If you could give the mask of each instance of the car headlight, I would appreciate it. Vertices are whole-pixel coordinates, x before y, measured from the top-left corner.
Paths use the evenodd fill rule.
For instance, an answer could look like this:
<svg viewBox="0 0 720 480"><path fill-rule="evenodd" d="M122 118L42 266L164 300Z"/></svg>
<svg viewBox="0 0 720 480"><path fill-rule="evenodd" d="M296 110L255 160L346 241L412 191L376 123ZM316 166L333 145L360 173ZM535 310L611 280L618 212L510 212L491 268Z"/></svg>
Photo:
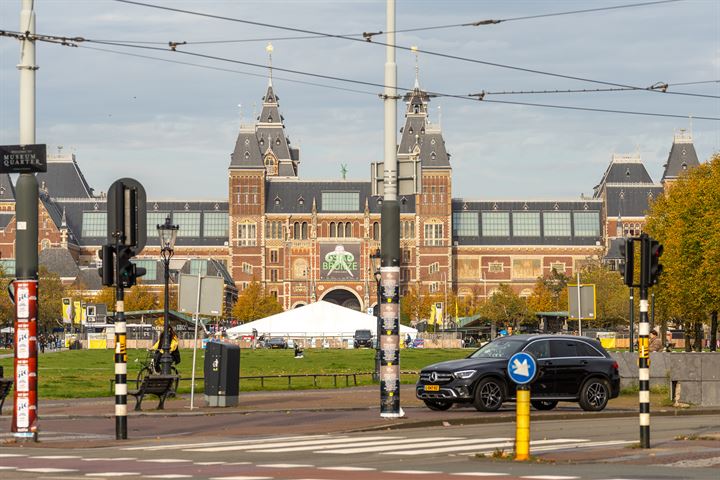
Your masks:
<svg viewBox="0 0 720 480"><path fill-rule="evenodd" d="M476 372L476 370L465 370L463 371L459 371L454 373L455 378L462 379L468 379L472 377Z"/></svg>

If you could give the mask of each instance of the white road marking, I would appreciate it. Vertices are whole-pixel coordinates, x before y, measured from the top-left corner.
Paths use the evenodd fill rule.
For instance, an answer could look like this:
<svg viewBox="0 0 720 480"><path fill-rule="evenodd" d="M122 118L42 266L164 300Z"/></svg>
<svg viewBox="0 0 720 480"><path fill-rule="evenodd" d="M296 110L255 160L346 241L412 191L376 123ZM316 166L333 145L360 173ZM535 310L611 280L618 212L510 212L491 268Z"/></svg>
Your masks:
<svg viewBox="0 0 720 480"><path fill-rule="evenodd" d="M101 472L99 473L88 473L84 476L93 477L112 477L133 476L138 476L142 474L138 472Z"/></svg>
<svg viewBox="0 0 720 480"><path fill-rule="evenodd" d="M204 448L182 449L186 451L203 452L214 452L237 451L243 450L248 451L253 451L261 449L307 446L312 445L322 445L344 443L355 441L393 439L398 437L375 436L377 437L365 437L352 439L347 437L326 437L313 440L300 442L296 441L271 443L264 444L257 442L253 444L243 445L238 445Z"/></svg>
<svg viewBox="0 0 720 480"><path fill-rule="evenodd" d="M412 470L392 470L388 471L384 471L381 473L398 474L416 474L420 475L431 474L440 474L443 472L436 471L432 471Z"/></svg>
<svg viewBox="0 0 720 480"><path fill-rule="evenodd" d="M157 463L174 463L189 462L192 460L186 459L185 459L163 458L158 458L160 459L142 459L138 461L140 462Z"/></svg>
<svg viewBox="0 0 720 480"><path fill-rule="evenodd" d="M590 447L597 446L605 446L620 445L636 443L638 442L634 440L632 441L603 441L593 442L575 443L571 443L563 445L556 445L540 447L533 447L531 444L531 453L535 452L550 451L569 449L574 449Z"/></svg>
<svg viewBox="0 0 720 480"><path fill-rule="evenodd" d="M192 478L192 475L176 474L160 474L158 475L147 475L146 478L162 478L166 479L185 478Z"/></svg>
<svg viewBox="0 0 720 480"><path fill-rule="evenodd" d="M411 455L411 456L428 454L443 453L451 453L465 450L475 450L479 453L486 451L492 451L498 448L509 448L514 446L514 441L509 441L494 443L482 443L485 441L477 441L461 445L445 446L437 448L421 449L408 451L388 452L382 453L386 455ZM544 440L531 442L531 452L533 445L539 445L574 442L584 442L588 440L576 439L556 439L552 440Z"/></svg>
<svg viewBox="0 0 720 480"><path fill-rule="evenodd" d="M0 458L4 458L19 457L25 457L29 455L21 454L0 454Z"/></svg>
<svg viewBox="0 0 720 480"><path fill-rule="evenodd" d="M315 465L301 464L264 464L260 465L256 465L256 467L261 468L313 468L314 466Z"/></svg>
<svg viewBox="0 0 720 480"><path fill-rule="evenodd" d="M309 436L294 436L271 438L244 440L196 443L176 444L167 444L151 446L131 447L122 448L122 450L140 450L144 451L165 450L207 447L229 445L255 444L264 441L279 441L300 440L322 438L327 436L325 435L313 435Z"/></svg>
<svg viewBox="0 0 720 480"><path fill-rule="evenodd" d="M91 458L82 458L82 461L92 462L93 461L101 461L105 462L110 461L133 461L138 459L135 457L93 457Z"/></svg>
<svg viewBox="0 0 720 480"><path fill-rule="evenodd" d="M390 441L381 446L363 447L360 443L358 448L343 448L339 449L330 447L326 448L324 453L343 454L369 453L372 452L386 452L392 450L396 450L415 449L419 447L432 447L437 446L439 440L441 446L460 445L466 444L470 442L474 444L480 442L484 443L501 441L508 442L512 440L509 438L492 438L479 441L475 441L463 438L452 437L454 438L439 438L437 441L435 438L419 439L410 439L402 441Z"/></svg>
<svg viewBox="0 0 720 480"><path fill-rule="evenodd" d="M31 457L34 459L74 459L81 458L80 456L62 455L49 455L45 456L37 456Z"/></svg>
<svg viewBox="0 0 720 480"><path fill-rule="evenodd" d="M463 472L461 473L451 473L451 475L458 476L471 476L486 477L503 476L507 476L510 474L506 473L483 472Z"/></svg>
<svg viewBox="0 0 720 480"><path fill-rule="evenodd" d="M75 472L78 470L74 469L52 468L24 468L22 469L17 469L17 471L35 473L58 473Z"/></svg>
<svg viewBox="0 0 720 480"><path fill-rule="evenodd" d="M15 470L19 467L9 466L0 466L0 470Z"/></svg>
<svg viewBox="0 0 720 480"><path fill-rule="evenodd" d="M225 464L227 462L219 461L210 461L206 462L194 462L194 465L202 466L219 465Z"/></svg>
<svg viewBox="0 0 720 480"><path fill-rule="evenodd" d="M370 441L349 440L346 442L354 448L344 449L337 449L338 445L328 445L327 443L317 447L317 445L292 447L277 449L264 449L252 450L255 452L263 452L280 453L304 451L312 450L314 452L325 450L329 453L357 453L387 450L397 446L397 448L406 448L416 446L424 446L433 445L440 441L444 444L451 440L457 440L457 437L431 437L422 439L406 439L402 440L394 439L390 439ZM462 439L461 442L467 441Z"/></svg>
<svg viewBox="0 0 720 480"><path fill-rule="evenodd" d="M334 467L321 467L317 468L320 470L341 471L372 471L376 470L375 468L367 467L363 467L341 466L336 466Z"/></svg>

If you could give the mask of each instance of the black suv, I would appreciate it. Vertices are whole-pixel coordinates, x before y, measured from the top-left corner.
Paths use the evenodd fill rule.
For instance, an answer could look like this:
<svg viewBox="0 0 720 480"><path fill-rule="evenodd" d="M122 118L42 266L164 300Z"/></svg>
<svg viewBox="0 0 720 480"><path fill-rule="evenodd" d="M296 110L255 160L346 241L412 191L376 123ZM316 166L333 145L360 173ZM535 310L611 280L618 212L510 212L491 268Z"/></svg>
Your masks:
<svg viewBox="0 0 720 480"><path fill-rule="evenodd" d="M537 410L551 410L561 401L579 402L581 408L587 411L599 411L604 409L609 399L619 396L620 379L617 364L597 340L584 337L557 335L517 335L498 338L475 351L465 359L441 362L425 367L421 372L416 387L416 394L431 410L447 410L455 403L472 403L478 411L494 411L500 408L503 401L515 401L515 385L508 376L507 365L509 358L514 354L521 351L529 352L537 359L538 373L536 380L531 384L531 404Z"/></svg>
<svg viewBox="0 0 720 480"><path fill-rule="evenodd" d="M373 348L373 336L371 330L364 329L360 329L355 331L354 338L354 348L364 347Z"/></svg>

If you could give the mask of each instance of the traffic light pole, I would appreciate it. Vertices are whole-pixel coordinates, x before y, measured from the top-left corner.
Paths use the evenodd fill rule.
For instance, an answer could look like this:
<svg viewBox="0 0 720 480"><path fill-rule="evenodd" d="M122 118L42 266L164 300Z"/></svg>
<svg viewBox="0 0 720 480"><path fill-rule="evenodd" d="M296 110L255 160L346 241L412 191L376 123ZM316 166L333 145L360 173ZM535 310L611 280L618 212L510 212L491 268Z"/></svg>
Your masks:
<svg viewBox="0 0 720 480"><path fill-rule="evenodd" d="M629 292L630 290L629 303L629 351L634 353L634 288L630 286Z"/></svg>
<svg viewBox="0 0 720 480"><path fill-rule="evenodd" d="M114 354L115 376L115 416L116 440L120 440L127 439L127 375L126 322L124 310L124 289L120 277L121 273L120 262L120 254L114 255L115 267L116 303L114 324L115 330L115 347ZM120 252L120 234L116 235L116 242L115 246L116 252Z"/></svg>
<svg viewBox="0 0 720 480"><path fill-rule="evenodd" d="M640 286L640 310L639 333L638 345L639 367L639 413L640 435L640 448L650 448L650 408L649 385L650 381L649 366L649 333L650 331L648 313L648 288L645 286Z"/></svg>

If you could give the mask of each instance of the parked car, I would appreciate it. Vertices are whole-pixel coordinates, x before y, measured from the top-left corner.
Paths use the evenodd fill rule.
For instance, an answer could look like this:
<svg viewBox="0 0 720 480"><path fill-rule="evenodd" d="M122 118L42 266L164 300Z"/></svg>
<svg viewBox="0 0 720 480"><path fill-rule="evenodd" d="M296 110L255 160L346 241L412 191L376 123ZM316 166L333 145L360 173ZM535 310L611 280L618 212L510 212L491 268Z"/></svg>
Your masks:
<svg viewBox="0 0 720 480"><path fill-rule="evenodd" d="M517 335L498 338L475 351L464 359L441 362L422 368L416 387L416 395L432 410L446 410L456 403L472 403L478 411L496 411L505 401L515 401L515 385L509 377L507 370L508 359L515 353L523 351L533 354L537 360L538 376L531 386L531 404L537 410L551 410L561 401L578 402L584 411L599 411L605 408L609 400L619 395L620 381L617 363L600 344L597 340L584 337L557 335Z"/></svg>
<svg viewBox="0 0 720 480"><path fill-rule="evenodd" d="M272 337L264 343L267 348L275 349L278 348L283 349L287 349L288 345L287 341L282 337Z"/></svg>
<svg viewBox="0 0 720 480"><path fill-rule="evenodd" d="M365 329L360 329L355 331L354 338L354 348L366 347L371 348L373 347L373 336L371 330Z"/></svg>

